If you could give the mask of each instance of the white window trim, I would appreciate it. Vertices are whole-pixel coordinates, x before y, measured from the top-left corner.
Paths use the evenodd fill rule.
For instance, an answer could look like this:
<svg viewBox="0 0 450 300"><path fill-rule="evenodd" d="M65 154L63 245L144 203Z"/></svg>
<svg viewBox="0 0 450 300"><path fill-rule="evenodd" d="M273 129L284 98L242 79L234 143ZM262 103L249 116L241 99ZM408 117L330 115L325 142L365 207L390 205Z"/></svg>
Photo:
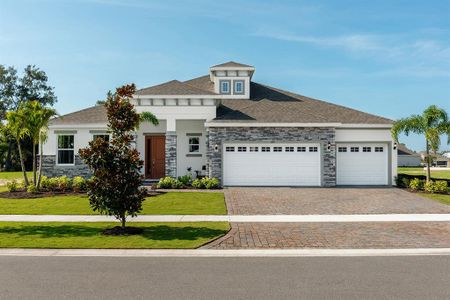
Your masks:
<svg viewBox="0 0 450 300"><path fill-rule="evenodd" d="M57 134L56 149L56 165L59 166L75 166L75 134L71 134L67 133L68 134L60 133L62 134ZM69 164L61 163L59 163L59 150L71 150L73 151L73 163ZM74 146L72 149L70 148L59 148L59 137L61 136L73 136L74 142Z"/></svg>
<svg viewBox="0 0 450 300"><path fill-rule="evenodd" d="M219 80L219 93L225 95L230 95L231 93L231 80ZM228 90L227 92L223 92L222 89L222 84L224 83L228 83Z"/></svg>
<svg viewBox="0 0 450 300"><path fill-rule="evenodd" d="M245 81L243 80L234 80L233 83L233 93L237 95L244 95L245 93ZM236 87L238 83L241 83L242 89L239 93L236 88Z"/></svg>

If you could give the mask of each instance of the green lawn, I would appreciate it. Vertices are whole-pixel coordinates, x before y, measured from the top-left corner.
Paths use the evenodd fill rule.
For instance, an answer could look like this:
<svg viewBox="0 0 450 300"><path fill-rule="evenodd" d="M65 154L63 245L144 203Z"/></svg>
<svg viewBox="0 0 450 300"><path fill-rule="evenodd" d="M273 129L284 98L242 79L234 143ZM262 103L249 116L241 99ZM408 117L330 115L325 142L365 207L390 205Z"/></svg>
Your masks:
<svg viewBox="0 0 450 300"><path fill-rule="evenodd" d="M141 235L125 236L105 236L101 234L102 230L118 225L120 223L65 223L51 222L47 223L39 222L0 222L0 248L117 248L196 248L212 240L225 234L229 229L229 224L226 222L203 222L169 223L129 223L129 226L144 227L144 231Z"/></svg>
<svg viewBox="0 0 450 300"><path fill-rule="evenodd" d="M20 171L16 171L18 172L0 172L0 179L10 180L17 179L23 179L23 173ZM27 172L27 175L29 179L32 177L32 172Z"/></svg>
<svg viewBox="0 0 450 300"><path fill-rule="evenodd" d="M201 214L216 215L222 215L227 213L223 193L217 192L170 192L153 197L149 197L144 201L142 214L154 215L161 214L180 214L197 215ZM37 214L72 215L95 214L90 207L87 196L78 195L76 196L60 196L30 199L14 199L0 198L0 214L25 214L30 215Z"/></svg>
<svg viewBox="0 0 450 300"><path fill-rule="evenodd" d="M450 194L445 195L443 194L434 194L422 193L418 193L423 197L429 198L431 199L447 205L450 205Z"/></svg>
<svg viewBox="0 0 450 300"><path fill-rule="evenodd" d="M416 175L426 175L426 171L422 168L409 168L400 167L398 168L398 172L399 174ZM431 177L437 179L450 179L450 170L444 170L440 171L432 170L431 173Z"/></svg>

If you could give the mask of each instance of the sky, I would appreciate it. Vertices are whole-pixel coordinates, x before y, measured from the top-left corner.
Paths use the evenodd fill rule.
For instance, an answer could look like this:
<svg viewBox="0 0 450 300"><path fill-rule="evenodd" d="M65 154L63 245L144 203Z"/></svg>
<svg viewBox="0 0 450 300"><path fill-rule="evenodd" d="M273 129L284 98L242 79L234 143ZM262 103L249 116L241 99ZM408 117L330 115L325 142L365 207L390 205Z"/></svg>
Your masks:
<svg viewBox="0 0 450 300"><path fill-rule="evenodd" d="M58 96L57 111L62 114L92 106L98 100L104 99L107 91L126 83L135 82L139 89L174 79L185 80L207 74L210 66L231 60L255 66L254 81L393 119L419 114L429 105L434 104L450 112L450 0L389 0L367 1L355 0L317 1L237 1L233 0L217 1L71 0L0 0L0 65L13 66L20 70L30 63L45 71ZM423 150L424 137L412 135L399 140L414 150ZM449 149L447 138L443 138L442 149Z"/></svg>

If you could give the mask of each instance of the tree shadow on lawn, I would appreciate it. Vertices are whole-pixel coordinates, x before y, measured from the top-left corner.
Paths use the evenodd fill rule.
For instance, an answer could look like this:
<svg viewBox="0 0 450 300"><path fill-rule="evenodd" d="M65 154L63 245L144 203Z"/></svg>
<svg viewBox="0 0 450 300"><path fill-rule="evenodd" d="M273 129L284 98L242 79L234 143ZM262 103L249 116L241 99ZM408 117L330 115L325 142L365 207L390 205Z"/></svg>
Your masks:
<svg viewBox="0 0 450 300"><path fill-rule="evenodd" d="M110 226L93 227L82 225L58 225L54 226L44 225L22 225L17 227L9 226L0 228L0 234L13 234L25 237L28 236L35 238L60 238L83 237L105 237L102 233L105 228L114 227ZM144 229L143 233L134 235L152 240L196 240L200 238L213 238L226 233L228 230L215 229L206 227L178 226L157 225L155 226L137 226ZM116 236L120 238L122 236Z"/></svg>

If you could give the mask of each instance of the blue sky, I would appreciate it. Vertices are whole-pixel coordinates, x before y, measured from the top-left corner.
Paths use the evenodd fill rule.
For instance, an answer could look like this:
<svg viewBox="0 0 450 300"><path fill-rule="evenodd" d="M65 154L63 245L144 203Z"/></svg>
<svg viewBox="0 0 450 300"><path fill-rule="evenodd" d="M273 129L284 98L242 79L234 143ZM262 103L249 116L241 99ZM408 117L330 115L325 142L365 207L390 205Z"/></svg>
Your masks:
<svg viewBox="0 0 450 300"><path fill-rule="evenodd" d="M184 80L206 74L209 66L231 60L254 65L257 69L253 80L309 96L395 119L419 112L432 103L450 111L450 0L430 1L397 0L375 1L256 1L228 1L58 0L0 0L0 64L11 65L21 69L28 64L34 64L46 71L59 99L56 107L61 114L91 106L105 95L107 91L125 83L134 82L141 88L174 79ZM424 145L421 137L411 136L402 140L415 150L421 150ZM445 138L443 148L448 148Z"/></svg>

